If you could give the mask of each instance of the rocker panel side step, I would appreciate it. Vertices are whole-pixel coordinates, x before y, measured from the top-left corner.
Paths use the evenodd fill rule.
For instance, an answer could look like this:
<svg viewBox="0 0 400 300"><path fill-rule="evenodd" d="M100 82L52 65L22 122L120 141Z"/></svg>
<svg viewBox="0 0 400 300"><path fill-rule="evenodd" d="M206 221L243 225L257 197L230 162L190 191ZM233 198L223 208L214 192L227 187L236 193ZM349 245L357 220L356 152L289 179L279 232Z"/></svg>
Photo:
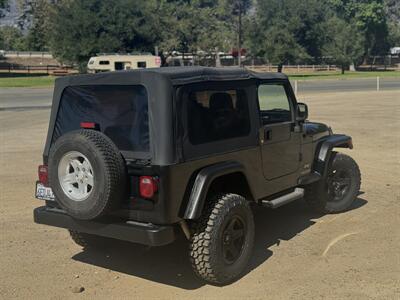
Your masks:
<svg viewBox="0 0 400 300"><path fill-rule="evenodd" d="M274 209L291 202L298 199L303 198L304 194L304 189L300 188L296 188L294 191L288 194L284 195L272 200L264 200L262 201L262 205Z"/></svg>

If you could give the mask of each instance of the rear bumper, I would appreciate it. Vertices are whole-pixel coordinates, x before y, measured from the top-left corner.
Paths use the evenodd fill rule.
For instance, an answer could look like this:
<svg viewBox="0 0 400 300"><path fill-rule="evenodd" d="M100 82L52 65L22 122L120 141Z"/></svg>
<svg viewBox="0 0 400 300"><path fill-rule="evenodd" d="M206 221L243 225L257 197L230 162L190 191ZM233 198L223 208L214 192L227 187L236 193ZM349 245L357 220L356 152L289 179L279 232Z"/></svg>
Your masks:
<svg viewBox="0 0 400 300"><path fill-rule="evenodd" d="M175 240L174 226L158 226L153 224L139 223L130 221L118 223L103 223L99 221L86 221L74 219L61 210L44 206L34 209L34 219L35 223L48 225L77 231L126 241L153 246L159 246L169 244Z"/></svg>

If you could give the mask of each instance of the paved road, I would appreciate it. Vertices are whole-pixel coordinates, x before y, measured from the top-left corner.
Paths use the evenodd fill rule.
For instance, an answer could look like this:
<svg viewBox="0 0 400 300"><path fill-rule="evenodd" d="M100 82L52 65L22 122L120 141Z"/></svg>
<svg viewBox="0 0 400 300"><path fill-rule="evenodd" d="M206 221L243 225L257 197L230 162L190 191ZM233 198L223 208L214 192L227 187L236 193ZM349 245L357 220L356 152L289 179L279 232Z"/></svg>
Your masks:
<svg viewBox="0 0 400 300"><path fill-rule="evenodd" d="M52 92L52 88L0 88L0 110L21 109L48 108L51 106ZM331 79L321 80L308 80L298 81L298 93L317 93L332 92L355 91L376 91L376 78L366 78L364 79L332 80ZM400 90L400 78L382 78L380 81L380 86L381 90Z"/></svg>
<svg viewBox="0 0 400 300"><path fill-rule="evenodd" d="M51 106L52 98L52 88L0 88L0 110L16 109L21 108L27 109L42 108L48 108Z"/></svg>

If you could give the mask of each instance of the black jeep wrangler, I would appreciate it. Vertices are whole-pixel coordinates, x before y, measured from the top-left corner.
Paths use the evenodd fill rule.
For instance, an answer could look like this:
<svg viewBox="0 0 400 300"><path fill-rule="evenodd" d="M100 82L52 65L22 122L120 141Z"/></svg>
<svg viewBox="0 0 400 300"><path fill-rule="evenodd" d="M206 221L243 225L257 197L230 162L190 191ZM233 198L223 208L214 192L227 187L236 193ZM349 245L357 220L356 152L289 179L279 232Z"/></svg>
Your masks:
<svg viewBox="0 0 400 300"><path fill-rule="evenodd" d="M347 155L335 152L333 148L352 148L352 138L342 134L333 134L331 129L323 124L306 121L308 114L307 105L297 102L287 77L278 73L254 73L241 69L228 68L178 67L117 72L67 77L56 80L47 139L36 185L36 197L46 201L45 205L34 210L34 222L68 229L74 241L83 247L96 246L101 239L112 238L154 246L164 245L173 242L177 235L183 233L189 241L191 261L196 274L206 281L215 284L226 284L235 280L243 273L252 254L255 231L251 205L261 205L274 208L304 197L311 208L323 213L338 212L348 209L359 192L361 176L356 162Z"/></svg>

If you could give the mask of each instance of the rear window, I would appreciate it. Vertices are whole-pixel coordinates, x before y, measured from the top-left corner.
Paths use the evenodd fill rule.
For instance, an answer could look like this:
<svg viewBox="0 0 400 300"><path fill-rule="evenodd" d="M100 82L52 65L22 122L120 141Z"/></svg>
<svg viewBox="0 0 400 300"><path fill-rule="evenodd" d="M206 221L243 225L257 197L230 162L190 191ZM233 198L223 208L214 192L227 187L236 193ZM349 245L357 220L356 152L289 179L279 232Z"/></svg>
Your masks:
<svg viewBox="0 0 400 300"><path fill-rule="evenodd" d="M117 146L121 150L126 151L149 152L148 101L147 92L143 86L129 86L108 85L104 86L79 86L69 87L64 90L62 97L56 123L55 133L53 137L53 141L63 134L72 130L79 129L81 122L93 122L97 124L102 132L110 138Z"/></svg>

